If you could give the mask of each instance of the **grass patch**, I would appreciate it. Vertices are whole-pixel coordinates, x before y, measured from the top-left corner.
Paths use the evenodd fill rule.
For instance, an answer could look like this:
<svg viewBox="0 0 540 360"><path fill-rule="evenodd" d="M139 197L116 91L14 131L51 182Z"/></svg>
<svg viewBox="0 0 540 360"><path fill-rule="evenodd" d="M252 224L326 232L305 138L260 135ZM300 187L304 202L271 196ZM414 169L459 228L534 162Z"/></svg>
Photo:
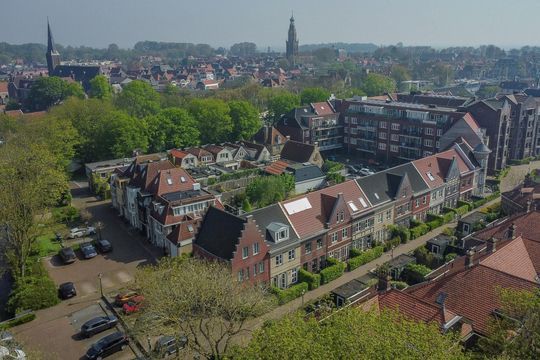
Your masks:
<svg viewBox="0 0 540 360"><path fill-rule="evenodd" d="M37 253L39 257L44 257L56 254L61 248L60 242L56 241L54 233L47 233L37 238Z"/></svg>

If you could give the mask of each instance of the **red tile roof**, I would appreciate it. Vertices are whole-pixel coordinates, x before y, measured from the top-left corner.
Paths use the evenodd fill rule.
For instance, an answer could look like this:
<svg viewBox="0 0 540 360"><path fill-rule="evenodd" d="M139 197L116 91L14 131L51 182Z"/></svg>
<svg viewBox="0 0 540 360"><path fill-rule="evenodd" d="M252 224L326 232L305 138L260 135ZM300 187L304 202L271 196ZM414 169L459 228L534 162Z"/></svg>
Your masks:
<svg viewBox="0 0 540 360"><path fill-rule="evenodd" d="M517 236L522 236L523 238L535 241L540 241L540 210L538 210L523 214L517 215L503 221L492 227L487 228L475 233L474 237L482 240L486 240L493 236L500 240L508 239L508 232L509 228L513 223L516 227L515 234Z"/></svg>
<svg viewBox="0 0 540 360"><path fill-rule="evenodd" d="M314 112L318 115L328 115L335 114L335 111L332 105L327 101L326 102L312 103L311 106L312 107Z"/></svg>
<svg viewBox="0 0 540 360"><path fill-rule="evenodd" d="M472 116L470 113L466 113L464 117L463 118L465 121L474 132L478 132L479 131L479 127L476 121Z"/></svg>
<svg viewBox="0 0 540 360"><path fill-rule="evenodd" d="M2 81L0 83L0 92L8 92L8 82Z"/></svg>
<svg viewBox="0 0 540 360"><path fill-rule="evenodd" d="M161 195L169 193L189 190L193 189L194 180L184 168L173 168L171 169L159 170L152 183L148 186L147 191L155 195Z"/></svg>
<svg viewBox="0 0 540 360"><path fill-rule="evenodd" d="M266 172L273 175L281 175L289 165L287 162L280 160L270 164L270 165L265 168L265 172Z"/></svg>
<svg viewBox="0 0 540 360"><path fill-rule="evenodd" d="M190 154L186 152L181 150L175 149L174 149L170 151L170 155L175 158L180 159L182 159L188 155Z"/></svg>
<svg viewBox="0 0 540 360"><path fill-rule="evenodd" d="M186 221L181 223L175 227L171 233L167 237L172 243L177 245L186 240L193 239L198 231L200 223L201 223L201 219L186 219Z"/></svg>

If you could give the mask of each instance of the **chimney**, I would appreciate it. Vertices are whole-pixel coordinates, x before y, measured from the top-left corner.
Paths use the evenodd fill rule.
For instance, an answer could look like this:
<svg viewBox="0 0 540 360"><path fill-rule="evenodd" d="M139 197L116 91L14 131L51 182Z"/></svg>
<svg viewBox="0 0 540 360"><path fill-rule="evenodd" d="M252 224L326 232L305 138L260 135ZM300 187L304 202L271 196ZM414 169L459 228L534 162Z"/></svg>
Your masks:
<svg viewBox="0 0 540 360"><path fill-rule="evenodd" d="M380 292L385 292L391 290L391 276L388 274L381 274L379 277L377 286L377 290Z"/></svg>
<svg viewBox="0 0 540 360"><path fill-rule="evenodd" d="M491 236L487 241L487 245L486 250L487 253L494 253L496 250L496 244L498 241L495 237Z"/></svg>
<svg viewBox="0 0 540 360"><path fill-rule="evenodd" d="M508 239L515 239L516 226L513 222L510 227L508 229Z"/></svg>
<svg viewBox="0 0 540 360"><path fill-rule="evenodd" d="M475 251L471 249L469 249L468 251L467 249L465 263L466 268L470 268L473 267L474 263L474 257Z"/></svg>

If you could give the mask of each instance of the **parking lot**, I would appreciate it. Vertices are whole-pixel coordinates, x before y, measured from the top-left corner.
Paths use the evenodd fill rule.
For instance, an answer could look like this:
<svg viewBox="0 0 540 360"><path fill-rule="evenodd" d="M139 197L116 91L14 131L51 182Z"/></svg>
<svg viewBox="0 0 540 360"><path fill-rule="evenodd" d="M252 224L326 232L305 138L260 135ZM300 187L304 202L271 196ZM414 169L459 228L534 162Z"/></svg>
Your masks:
<svg viewBox="0 0 540 360"><path fill-rule="evenodd" d="M78 184L73 184L73 206L87 209L92 215L91 224L100 221L104 224L101 237L110 241L113 247L112 253L99 254L93 258L84 260L80 251L76 251L77 261L65 266L57 255L43 259L44 264L54 282L58 285L65 282L73 282L78 295L53 307L36 312L37 317L34 321L15 328L15 331L26 346L40 351L54 359L80 359L93 342L112 331L96 335L90 339L80 339L76 336L82 323L90 318L103 313L103 308L99 305L100 291L100 283L99 274L101 274L101 284L104 293L114 293L119 289L126 288L135 275L137 268L141 266L154 263L161 252L151 247L142 236L128 227L111 207L110 201L99 201L88 193L88 189ZM116 359L131 359L135 357L132 352L125 350L121 353L107 358ZM66 240L66 245L71 245L88 239L78 239L76 240Z"/></svg>

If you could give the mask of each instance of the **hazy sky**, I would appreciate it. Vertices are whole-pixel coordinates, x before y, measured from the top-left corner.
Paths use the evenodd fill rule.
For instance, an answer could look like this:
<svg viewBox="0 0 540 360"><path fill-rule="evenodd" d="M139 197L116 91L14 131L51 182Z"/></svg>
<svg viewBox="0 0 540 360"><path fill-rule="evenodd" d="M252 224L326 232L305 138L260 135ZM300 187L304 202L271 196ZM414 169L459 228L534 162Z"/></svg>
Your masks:
<svg viewBox="0 0 540 360"><path fill-rule="evenodd" d="M29 42L46 43L46 16L49 16L56 42L65 45L84 45L102 48L113 42L122 47L131 47L139 40L205 43L215 46L229 46L235 42L248 41L255 42L261 49L270 46L283 49L290 15L293 10L300 43L343 42L371 42L378 45L402 42L406 45L428 45L437 46L494 44L505 47L528 45L540 45L539 26L540 0L326 0L214 0L198 1L176 0L0 0L0 41L19 44Z"/></svg>

